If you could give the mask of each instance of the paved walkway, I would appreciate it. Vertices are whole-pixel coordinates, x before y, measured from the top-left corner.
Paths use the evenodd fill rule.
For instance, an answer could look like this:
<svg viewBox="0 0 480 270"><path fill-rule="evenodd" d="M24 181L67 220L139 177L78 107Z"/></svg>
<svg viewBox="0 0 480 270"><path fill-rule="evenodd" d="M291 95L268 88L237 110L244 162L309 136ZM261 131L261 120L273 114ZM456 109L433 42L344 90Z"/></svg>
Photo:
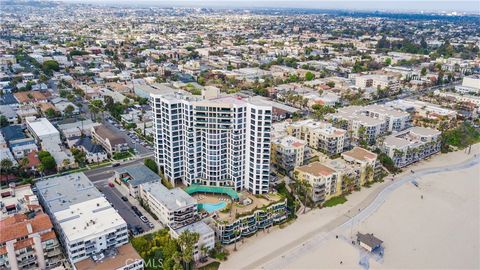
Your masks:
<svg viewBox="0 0 480 270"><path fill-rule="evenodd" d="M418 181L419 177L438 173L465 169L480 164L480 156L476 156L459 163L444 167L436 167L416 170L414 174L408 173L397 176L396 181L390 181L390 177L387 177L384 183L376 188L367 198L344 214L323 226L298 238L282 247L274 248L268 254L244 267L244 269L253 269L257 268L268 269L278 269L285 268L297 258L309 250L319 245L336 232L348 229L353 225L353 222L357 223L366 219L378 209L392 192L402 185L413 180Z"/></svg>

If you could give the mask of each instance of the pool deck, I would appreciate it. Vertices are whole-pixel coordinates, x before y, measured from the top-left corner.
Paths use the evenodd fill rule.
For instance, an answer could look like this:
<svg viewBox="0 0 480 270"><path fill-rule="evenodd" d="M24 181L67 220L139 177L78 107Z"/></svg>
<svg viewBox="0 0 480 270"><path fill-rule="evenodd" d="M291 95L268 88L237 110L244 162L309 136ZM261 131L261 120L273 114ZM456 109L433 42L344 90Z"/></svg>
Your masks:
<svg viewBox="0 0 480 270"><path fill-rule="evenodd" d="M218 218L228 222L232 222L236 220L236 213L240 214L249 212L256 208L261 208L265 206L281 200L281 196L277 194L267 194L259 196L252 195L247 192L242 192L240 195L241 200L248 198L253 202L248 205L243 205L239 203L235 202L231 207L231 211L228 213L222 213L221 211L217 211ZM198 193L192 196L200 203L210 203L215 204L223 201L227 203L227 205L231 205L231 199L228 195L205 194Z"/></svg>

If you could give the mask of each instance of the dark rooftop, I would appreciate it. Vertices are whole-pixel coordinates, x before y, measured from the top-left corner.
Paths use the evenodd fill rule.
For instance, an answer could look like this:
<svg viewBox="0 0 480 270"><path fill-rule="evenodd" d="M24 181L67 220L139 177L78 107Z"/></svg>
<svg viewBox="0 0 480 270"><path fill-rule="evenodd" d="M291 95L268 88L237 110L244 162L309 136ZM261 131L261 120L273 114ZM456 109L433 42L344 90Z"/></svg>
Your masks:
<svg viewBox="0 0 480 270"><path fill-rule="evenodd" d="M7 142L9 141L26 138L26 136L24 132L23 133L23 128L19 125L11 125L9 126L8 126L1 128L1 131L4 137Z"/></svg>
<svg viewBox="0 0 480 270"><path fill-rule="evenodd" d="M363 234L359 232L357 234L357 241L361 242L368 246L372 248L372 249L379 246L383 243L383 241L379 239L372 234Z"/></svg>

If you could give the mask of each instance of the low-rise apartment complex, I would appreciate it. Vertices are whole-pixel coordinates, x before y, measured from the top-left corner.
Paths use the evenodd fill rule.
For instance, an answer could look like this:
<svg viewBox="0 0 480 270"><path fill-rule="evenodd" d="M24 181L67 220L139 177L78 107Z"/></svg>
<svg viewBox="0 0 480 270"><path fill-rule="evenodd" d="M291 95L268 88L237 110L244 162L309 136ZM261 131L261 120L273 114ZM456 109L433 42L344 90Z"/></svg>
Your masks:
<svg viewBox="0 0 480 270"><path fill-rule="evenodd" d="M320 151L330 156L339 154L350 146L350 142L348 134L346 130L334 127L331 123L325 122L319 122L310 119L291 123L287 126L286 130L288 134L295 137L306 141L309 147Z"/></svg>
<svg viewBox="0 0 480 270"><path fill-rule="evenodd" d="M71 263L76 263L94 256L103 256L103 252L116 248L128 243L128 239L127 224L107 200L103 196L86 176L82 173L75 173L68 175L49 178L36 183L40 201L47 213L49 214L56 229L59 234L59 238Z"/></svg>
<svg viewBox="0 0 480 270"><path fill-rule="evenodd" d="M42 212L32 212L24 214L18 214L5 218L0 221L0 269L51 269L57 267L62 263L63 257L62 252L50 219L48 215Z"/></svg>
<svg viewBox="0 0 480 270"><path fill-rule="evenodd" d="M139 196L143 203L145 205L150 209L152 213L156 215L162 223L174 229L190 224L198 218L197 201L180 188L168 189L159 182L150 182L139 185Z"/></svg>
<svg viewBox="0 0 480 270"><path fill-rule="evenodd" d="M370 105L368 106L353 106L340 108L337 113L331 114L327 116L335 125L351 132L353 137L358 141L364 141L369 144L373 144L378 137L388 132L401 131L408 127L410 123L411 117L409 113L400 111L387 106L379 105Z"/></svg>
<svg viewBox="0 0 480 270"><path fill-rule="evenodd" d="M306 142L300 139L296 138L292 136L285 136L283 137L275 138L272 142L272 164L277 167L277 169L283 170L284 172L288 172L294 169L295 167L303 165L306 152Z"/></svg>
<svg viewBox="0 0 480 270"><path fill-rule="evenodd" d="M341 158L333 159L329 159L323 162L313 162L304 166L297 167L294 174L297 180L303 180L308 182L312 188L311 197L314 203L322 203L331 198L340 195L345 192L350 192L354 189L360 188L364 184L374 180L375 172L378 168L377 159L377 155L360 147L356 147L351 150L343 153Z"/></svg>
<svg viewBox="0 0 480 270"><path fill-rule="evenodd" d="M92 136L95 140L97 142L102 145L109 155L113 155L115 153L125 151L129 149L126 139L113 132L112 130L103 125L102 125L92 127L91 132Z"/></svg>
<svg viewBox="0 0 480 270"><path fill-rule="evenodd" d="M441 132L435 129L420 127L412 127L412 128L396 134L388 136L385 139L382 146L382 151L386 153L393 161L396 167L403 167L429 156L439 151L441 147L441 137L440 139Z"/></svg>

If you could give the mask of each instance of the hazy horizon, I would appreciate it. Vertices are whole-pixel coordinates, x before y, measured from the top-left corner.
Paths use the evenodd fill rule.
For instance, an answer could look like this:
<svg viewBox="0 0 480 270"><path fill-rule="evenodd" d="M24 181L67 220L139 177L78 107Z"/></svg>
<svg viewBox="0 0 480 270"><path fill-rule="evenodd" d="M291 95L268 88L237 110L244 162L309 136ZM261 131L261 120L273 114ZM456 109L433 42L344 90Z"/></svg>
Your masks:
<svg viewBox="0 0 480 270"><path fill-rule="evenodd" d="M139 0L135 1L119 0L64 0L64 2L85 3L109 5L132 6L143 6L174 7L235 8L298 8L352 10L402 12L463 12L480 14L480 1L474 0L465 0L459 1L445 0L441 1L425 0L409 0L405 1L395 0L372 0L368 1L358 0L349 0L345 1L341 0L329 0L325 1L311 0L305 0L293 1L285 0L281 1L269 0L261 0L257 1L245 0L224 1L218 0L209 0L205 1L197 0Z"/></svg>

